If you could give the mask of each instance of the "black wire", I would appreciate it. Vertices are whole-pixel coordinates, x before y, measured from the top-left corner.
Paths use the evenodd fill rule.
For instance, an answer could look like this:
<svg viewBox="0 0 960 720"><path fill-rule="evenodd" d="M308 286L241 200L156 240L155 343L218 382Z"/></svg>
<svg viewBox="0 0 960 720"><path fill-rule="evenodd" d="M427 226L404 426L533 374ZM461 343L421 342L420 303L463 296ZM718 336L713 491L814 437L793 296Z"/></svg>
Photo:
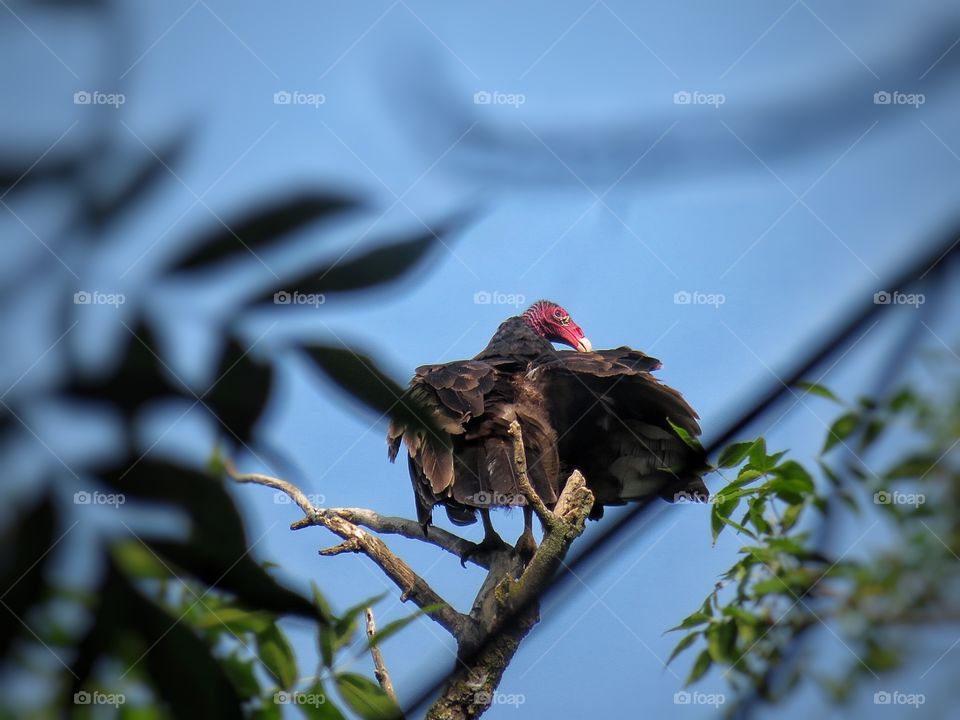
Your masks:
<svg viewBox="0 0 960 720"><path fill-rule="evenodd" d="M763 391L747 410L726 427L706 448L707 455L713 455L732 441L789 393L800 382L838 350L848 344L860 328L874 316L888 308L884 305L871 302L848 314L848 318L836 329L809 355L790 369L783 380L778 380ZM644 514L655 498L633 504L627 511L619 515L597 535L547 583L541 592L511 612L503 621L502 627L507 630L516 618L533 604L550 595L578 574L578 570L606 547ZM893 293L903 291L920 280L930 277L931 284L942 279L948 256L953 256L960 252L960 221L953 221L937 235L943 239L935 244L934 249L890 279L885 286L877 289ZM423 689L407 707L405 714L410 714L434 698L456 670L443 674ZM459 658L467 665L481 654L499 634L495 632L489 635L470 652Z"/></svg>

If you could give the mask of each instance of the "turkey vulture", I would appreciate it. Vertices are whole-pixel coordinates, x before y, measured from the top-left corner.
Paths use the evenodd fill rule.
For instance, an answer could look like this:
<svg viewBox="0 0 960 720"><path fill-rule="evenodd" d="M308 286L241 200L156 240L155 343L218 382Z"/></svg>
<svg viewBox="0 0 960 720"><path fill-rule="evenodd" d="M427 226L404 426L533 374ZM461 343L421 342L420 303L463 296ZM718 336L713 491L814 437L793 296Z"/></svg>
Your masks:
<svg viewBox="0 0 960 720"><path fill-rule="evenodd" d="M601 518L604 507L658 495L665 499L707 500L708 492L699 475L707 468L703 453L680 437L677 426L693 437L700 434L696 413L677 391L656 380L652 374L662 363L630 347L596 351L567 311L553 302L543 300L502 323L487 346L474 359L418 367L407 391L409 398L432 416L439 432L395 420L390 425L387 436L389 460L396 460L402 441L406 446L419 523L427 534L434 506L443 505L450 520L457 525L475 524L478 510L485 529L483 550L504 546L489 520L490 507L524 506L524 529L516 549L523 555L530 555L536 547L532 532L532 511L517 484L510 424L515 419L521 427L529 482L547 507L553 509L572 470L579 469L596 499L590 517ZM576 350L555 351L552 342L566 344Z"/></svg>

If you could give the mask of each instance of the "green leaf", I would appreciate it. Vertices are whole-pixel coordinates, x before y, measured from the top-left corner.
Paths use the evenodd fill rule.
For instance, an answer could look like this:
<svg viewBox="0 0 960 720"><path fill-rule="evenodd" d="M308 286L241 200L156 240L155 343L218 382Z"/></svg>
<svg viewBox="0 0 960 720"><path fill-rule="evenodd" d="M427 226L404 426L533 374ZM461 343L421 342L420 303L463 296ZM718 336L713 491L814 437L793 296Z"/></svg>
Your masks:
<svg viewBox="0 0 960 720"><path fill-rule="evenodd" d="M226 627L234 633L251 632L255 634L268 630L274 623L274 618L271 614L261 611L251 611L240 608L230 607L224 607L205 613L192 622L192 626L202 629Z"/></svg>
<svg viewBox="0 0 960 720"><path fill-rule="evenodd" d="M702 677L710 667L712 663L712 659L708 650L703 650L697 658L685 683L685 686L688 686Z"/></svg>
<svg viewBox="0 0 960 720"><path fill-rule="evenodd" d="M751 537L756 537L748 529L741 525L730 519L730 516L740 503L740 497L733 497L732 499L713 504L711 515L711 525L714 543L725 525L729 525L733 527L737 530Z"/></svg>
<svg viewBox="0 0 960 720"><path fill-rule="evenodd" d="M763 476L764 473L754 468L746 466L738 472L737 482L743 485L747 484Z"/></svg>
<svg viewBox="0 0 960 720"><path fill-rule="evenodd" d="M723 615L736 619L739 623L756 624L760 622L760 618L739 606L734 605L730 605L723 608Z"/></svg>
<svg viewBox="0 0 960 720"><path fill-rule="evenodd" d="M714 623L707 629L707 650L710 654L710 658L716 663L728 664L735 660L737 640L737 621L732 619Z"/></svg>
<svg viewBox="0 0 960 720"><path fill-rule="evenodd" d="M380 686L363 676L355 673L340 673L335 676L338 690L344 701L352 710L365 720L382 720L399 717L399 709L385 693Z"/></svg>
<svg viewBox="0 0 960 720"><path fill-rule="evenodd" d="M902 412L909 407L915 405L917 401L915 394L908 388L904 388L891 397L888 404L891 410L896 413Z"/></svg>
<svg viewBox="0 0 960 720"><path fill-rule="evenodd" d="M744 458L746 458L752 448L757 441L745 441L731 444L722 450L718 458L717 463L719 467L724 468L734 467L740 464Z"/></svg>
<svg viewBox="0 0 960 720"><path fill-rule="evenodd" d="M684 428L676 424L667 417L667 421L675 432L685 444L699 453L703 453L703 448L699 440L690 433Z"/></svg>
<svg viewBox="0 0 960 720"><path fill-rule="evenodd" d="M311 588L314 601L321 615L329 620L329 624L318 626L318 643L323 665L328 668L333 666L336 647L336 632L333 627L334 617L330 605L316 584L311 580Z"/></svg>
<svg viewBox="0 0 960 720"><path fill-rule="evenodd" d="M765 488L780 494L789 494L806 495L812 493L814 489L814 481L808 472L796 461L790 460L773 469L774 478L766 483Z"/></svg>
<svg viewBox="0 0 960 720"><path fill-rule="evenodd" d="M260 693L261 689L255 673L255 659L242 659L234 653L222 659L223 669L241 698L246 699L257 697Z"/></svg>
<svg viewBox="0 0 960 720"><path fill-rule="evenodd" d="M724 519L717 511L718 505L714 504L711 510L711 531L713 544L716 544L719 535L725 526Z"/></svg>
<svg viewBox="0 0 960 720"><path fill-rule="evenodd" d="M678 625L667 631L668 633L682 629L688 629L695 626L710 622L712 618L711 614L706 613L701 610L693 613L686 618Z"/></svg>
<svg viewBox="0 0 960 720"><path fill-rule="evenodd" d="M748 515L750 522L759 533L768 534L772 531L769 522L764 518L763 514L766 508L767 497L757 497L752 499L748 503Z"/></svg>
<svg viewBox="0 0 960 720"><path fill-rule="evenodd" d="M330 700L320 680L316 679L304 693L297 693L301 696L298 700L297 707L308 720L346 720L341 712Z"/></svg>
<svg viewBox="0 0 960 720"><path fill-rule="evenodd" d="M334 663L335 652L337 648L336 635L335 631L331 628L321 626L319 629L318 640L321 655L321 659L325 667L331 668Z"/></svg>
<svg viewBox="0 0 960 720"><path fill-rule="evenodd" d="M667 666L684 650L694 643L695 640L701 635L701 631L695 631L683 637L677 644L672 651L666 662L665 666Z"/></svg>
<svg viewBox="0 0 960 720"><path fill-rule="evenodd" d="M843 441L853 433L858 427L860 420L860 415L855 412L850 412L843 415L834 422L830 429L822 450L820 454L824 454L837 444Z"/></svg>
<svg viewBox="0 0 960 720"><path fill-rule="evenodd" d="M283 720L283 713L280 705L274 699L275 695L270 695L262 702L261 706L252 711L251 720Z"/></svg>
<svg viewBox="0 0 960 720"><path fill-rule="evenodd" d="M796 386L806 392L821 397L825 398L839 404L843 402L831 391L822 385L811 382L801 381L796 383Z"/></svg>
<svg viewBox="0 0 960 720"><path fill-rule="evenodd" d="M295 657L291 646L282 631L274 624L267 629L256 635L258 657L268 670L279 687L286 690L290 690L298 679L298 672Z"/></svg>
<svg viewBox="0 0 960 720"><path fill-rule="evenodd" d="M780 525L783 531L788 531L794 527L800 516L805 508L805 503L799 503L793 504L786 508L781 518Z"/></svg>
<svg viewBox="0 0 960 720"><path fill-rule="evenodd" d="M836 472L821 459L818 459L818 464L826 477L834 488L838 488L842 486L842 480Z"/></svg>
<svg viewBox="0 0 960 720"><path fill-rule="evenodd" d="M810 556L810 551L801 543L802 537L795 538L785 537L777 537L768 539L770 546L781 552L789 554L799 558L804 558Z"/></svg>
<svg viewBox="0 0 960 720"><path fill-rule="evenodd" d="M752 466L757 469L763 471L765 467L767 455L766 452L766 444L765 439L761 437L754 441L749 451L748 455Z"/></svg>
<svg viewBox="0 0 960 720"><path fill-rule="evenodd" d="M869 422L866 427L858 449L863 451L870 447L879 437L887 427L886 420L879 418L872 418Z"/></svg>
<svg viewBox="0 0 960 720"><path fill-rule="evenodd" d="M909 479L922 477L930 473L932 469L937 463L937 458L931 455L923 454L913 454L903 459L887 471L884 475L885 479L891 480L902 479Z"/></svg>
<svg viewBox="0 0 960 720"><path fill-rule="evenodd" d="M752 592L755 597L761 597L770 594L790 594L790 589L788 585L779 578L775 577L756 582L752 587Z"/></svg>
<svg viewBox="0 0 960 720"><path fill-rule="evenodd" d="M332 620L334 616L330 605L317 584L312 579L310 583L312 596L314 603L318 609L321 616L322 617L328 620Z"/></svg>
<svg viewBox="0 0 960 720"><path fill-rule="evenodd" d="M756 471L751 471L751 473L743 477L739 477L718 491L714 493L712 500L715 503L722 503L730 500L757 492L757 489L743 489L744 486L762 476L762 474Z"/></svg>
<svg viewBox="0 0 960 720"><path fill-rule="evenodd" d="M138 540L129 540L114 543L111 548L111 552L118 566L122 568L128 576L148 579L170 578L171 574L170 570L142 543Z"/></svg>

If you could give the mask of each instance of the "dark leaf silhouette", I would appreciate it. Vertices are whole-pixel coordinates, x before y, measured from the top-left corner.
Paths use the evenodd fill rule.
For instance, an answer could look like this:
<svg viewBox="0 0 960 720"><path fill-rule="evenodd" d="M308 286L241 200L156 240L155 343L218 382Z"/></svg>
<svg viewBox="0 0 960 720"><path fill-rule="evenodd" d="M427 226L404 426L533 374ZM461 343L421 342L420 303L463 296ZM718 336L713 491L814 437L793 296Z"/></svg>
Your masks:
<svg viewBox="0 0 960 720"><path fill-rule="evenodd" d="M192 134L191 130L183 130L177 134L154 153L145 150L142 156L130 164L135 166L127 174L126 182L117 188L112 188L103 195L90 197L85 205L84 219L92 228L100 233L107 224L115 222L138 202L142 200L165 179L172 179L173 168L180 164L184 153L189 146ZM103 237L98 234L94 238Z"/></svg>
<svg viewBox="0 0 960 720"><path fill-rule="evenodd" d="M252 558L241 518L221 479L181 466L144 458L129 468L118 468L102 473L99 477L117 491L134 498L174 505L187 513L191 521L190 537L184 542L143 536L144 542L161 557L211 586L233 593L242 604L252 610L266 610L280 614L293 614L326 622L317 606L311 601L279 584Z"/></svg>
<svg viewBox="0 0 960 720"><path fill-rule="evenodd" d="M273 379L272 366L255 362L246 349L240 346L236 340L232 339L227 343L218 366L217 374L213 386L201 397L226 430L229 440L246 444L250 443L254 426L263 412L269 398Z"/></svg>
<svg viewBox="0 0 960 720"><path fill-rule="evenodd" d="M126 354L111 375L99 378L85 378L75 377L65 390L68 395L110 403L128 417L132 416L146 403L157 398L173 395L185 395L192 398L187 388L178 381L169 379L169 373L158 359L159 349L152 333L147 325L142 322L134 326L127 342Z"/></svg>
<svg viewBox="0 0 960 720"><path fill-rule="evenodd" d="M420 264L434 247L442 243L441 237L449 231L444 227L416 238L392 243L364 253L355 259L335 263L319 270L312 270L256 296L249 302L260 305L273 304L275 293L283 291L317 295L366 289L398 280Z"/></svg>
<svg viewBox="0 0 960 720"><path fill-rule="evenodd" d="M320 370L350 396L378 414L387 416L403 424L425 428L443 442L449 436L439 428L436 416L411 396L409 392L380 370L372 359L349 348L337 348L319 345L310 345L303 348L309 357Z"/></svg>
<svg viewBox="0 0 960 720"><path fill-rule="evenodd" d="M6 157L0 161L0 197L16 190L27 190L41 183L73 180L77 178L82 169L101 148L97 145L77 154L52 156L36 161L37 154L25 154L23 158Z"/></svg>
<svg viewBox="0 0 960 720"><path fill-rule="evenodd" d="M117 651L120 644L128 644L133 635L143 647L131 660L131 669L144 669L160 700L167 704L175 717L233 718L241 717L240 700L227 674L212 655L209 646L190 630L188 625L158 606L141 594L110 560L107 571L98 593L100 600L91 628L79 645L78 656L72 667L76 675L70 691L71 696L85 687L99 659L110 651ZM71 705L72 697L65 700L67 706Z"/></svg>
<svg viewBox="0 0 960 720"><path fill-rule="evenodd" d="M173 271L191 271L199 269L208 269L218 263L238 257L242 257L265 250L277 244L288 234L318 221L357 206L354 200L324 192L304 192L292 197L274 202L229 223L229 228L219 224L209 233L198 238L188 245L192 250L174 266Z"/></svg>
<svg viewBox="0 0 960 720"><path fill-rule="evenodd" d="M43 595L46 585L44 574L47 564L53 555L49 551L56 539L57 517L51 496L46 495L34 508L19 517L18 522L4 533L2 544L7 561L1 565L0 585L3 589L3 619L0 623L0 657L4 657L14 639L22 632L26 632L22 620Z"/></svg>

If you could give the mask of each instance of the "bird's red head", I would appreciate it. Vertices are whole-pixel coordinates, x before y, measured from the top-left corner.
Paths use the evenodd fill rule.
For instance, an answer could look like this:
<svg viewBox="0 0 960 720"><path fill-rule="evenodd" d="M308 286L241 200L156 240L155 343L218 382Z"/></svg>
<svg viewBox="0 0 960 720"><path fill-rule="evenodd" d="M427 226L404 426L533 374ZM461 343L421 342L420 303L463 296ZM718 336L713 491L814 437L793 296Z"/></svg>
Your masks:
<svg viewBox="0 0 960 720"><path fill-rule="evenodd" d="M546 300L542 300L535 303L522 314L527 323L543 337L549 341L562 343L582 352L586 352L592 349L591 343L585 336L583 331L572 319L569 313L563 308L555 303Z"/></svg>

